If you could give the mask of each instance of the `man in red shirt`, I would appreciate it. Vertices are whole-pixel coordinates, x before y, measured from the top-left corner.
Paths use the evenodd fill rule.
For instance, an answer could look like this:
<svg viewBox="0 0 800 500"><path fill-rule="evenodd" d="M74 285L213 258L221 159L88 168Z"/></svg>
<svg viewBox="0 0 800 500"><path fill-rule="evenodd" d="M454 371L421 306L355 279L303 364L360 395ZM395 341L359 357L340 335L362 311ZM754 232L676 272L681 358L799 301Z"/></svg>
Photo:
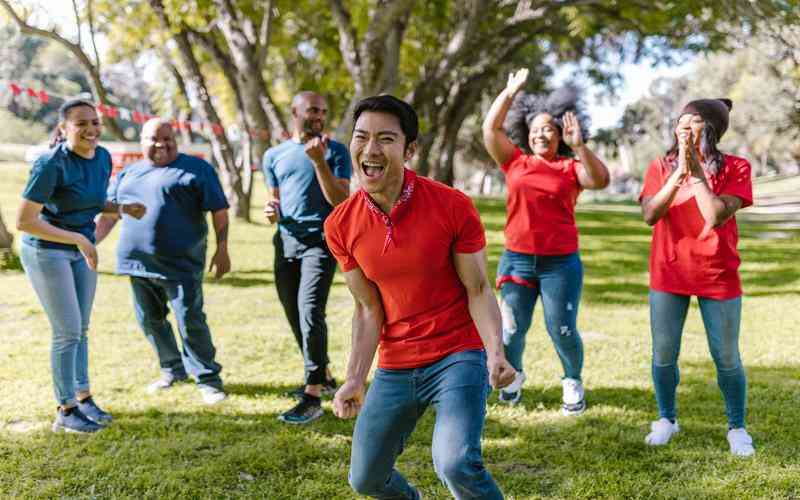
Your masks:
<svg viewBox="0 0 800 500"><path fill-rule="evenodd" d="M349 481L357 493L382 498L420 499L420 494L393 466L420 417L431 404L437 410L432 449L435 471L456 498L502 498L501 492L482 463L480 443L489 386L502 387L513 381L515 372L504 357L499 309L486 273L485 238L480 218L468 196L403 167L415 154L418 123L416 112L406 103L388 94L364 99L356 106L350 151L361 190L339 205L324 223L328 246L338 261L355 300L351 353L346 380L334 398L334 413L341 418L358 417L354 430ZM379 347L378 369L364 401L365 383L376 351Z"/></svg>

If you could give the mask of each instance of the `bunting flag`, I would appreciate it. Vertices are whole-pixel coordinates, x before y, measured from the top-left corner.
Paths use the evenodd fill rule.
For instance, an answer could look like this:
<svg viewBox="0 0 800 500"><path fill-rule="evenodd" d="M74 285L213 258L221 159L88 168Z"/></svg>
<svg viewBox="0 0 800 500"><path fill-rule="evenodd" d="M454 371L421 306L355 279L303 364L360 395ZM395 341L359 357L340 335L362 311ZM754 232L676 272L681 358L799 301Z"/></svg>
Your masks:
<svg viewBox="0 0 800 500"><path fill-rule="evenodd" d="M96 104L97 113L104 117L126 121L141 125L156 116L141 111L128 109L100 102ZM191 121L172 118L170 122L173 129L179 131L195 132L208 135L212 134L218 137L226 135L226 130L222 124L203 121ZM14 99L24 94L26 98L37 99L41 104L46 105L54 99L65 102L69 97L49 93L44 89L34 90L36 89L14 82L7 82L7 86ZM252 137L256 137L262 133L270 134L268 130L247 128L246 132Z"/></svg>

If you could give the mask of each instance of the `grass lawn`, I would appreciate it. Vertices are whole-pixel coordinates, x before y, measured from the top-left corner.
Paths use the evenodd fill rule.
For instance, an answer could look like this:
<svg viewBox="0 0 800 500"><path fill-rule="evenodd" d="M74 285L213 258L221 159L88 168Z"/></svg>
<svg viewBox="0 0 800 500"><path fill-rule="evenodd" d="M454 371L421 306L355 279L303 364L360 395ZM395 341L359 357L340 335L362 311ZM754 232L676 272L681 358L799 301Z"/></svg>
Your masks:
<svg viewBox="0 0 800 500"><path fill-rule="evenodd" d="M283 394L301 381L302 361L275 293L272 270L272 229L261 223L257 208L253 209L255 223L232 225L230 246L234 271L219 282L206 282L206 309L230 399L214 408L204 407L194 386L185 384L157 396L146 395L144 387L158 375L155 357L134 321L127 279L112 274L116 233L100 247L101 274L90 333L90 370L96 399L117 419L111 428L94 436L55 435L48 431L54 412L49 362L50 326L23 273L0 273L0 324L4 336L0 348L0 497L165 498L253 497L275 499L353 498L346 479L353 422L335 419L325 402L326 416L306 427L289 427L275 418L294 403ZM800 498L800 278L800 238L763 240L769 229L751 221L742 227L742 273L745 291L741 346L749 380L749 427L758 448L755 458L735 460L728 450L724 412L696 303L691 308L684 335L678 403L682 430L668 446L653 450L642 442L656 411L650 377L650 345L647 301L647 264L650 230L635 213L581 209L578 219L586 278L578 323L585 343L585 379L590 407L584 416L570 419L560 416L560 368L537 309L525 354L529 378L520 406L500 406L491 395L483 443L486 464L508 498ZM397 467L431 499L450 497L434 475L430 453L433 415L431 411L421 420ZM335 376L342 377L348 352L352 301L339 275L329 302L330 354ZM11 225L28 168L18 163L0 163L0 205L5 220ZM479 204L488 233L491 273L502 250L503 202L482 200ZM265 191L259 184L254 207L262 205Z"/></svg>

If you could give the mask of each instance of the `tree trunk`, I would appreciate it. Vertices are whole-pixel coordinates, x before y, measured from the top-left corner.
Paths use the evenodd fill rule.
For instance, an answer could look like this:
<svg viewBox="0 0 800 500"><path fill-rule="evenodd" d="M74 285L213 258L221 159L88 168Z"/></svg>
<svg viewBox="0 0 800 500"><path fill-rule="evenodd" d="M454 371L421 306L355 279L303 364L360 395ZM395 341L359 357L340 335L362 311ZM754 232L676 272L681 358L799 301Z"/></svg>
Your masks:
<svg viewBox="0 0 800 500"><path fill-rule="evenodd" d="M15 22L22 33L51 40L63 46L75 56L87 74L94 98L99 103L108 104L108 96L105 88L102 83L98 63L93 63L80 44L72 42L60 35L57 31L38 28L30 25L20 17L7 0L0 0L0 6L4 7L8 14ZM103 124L119 141L126 141L122 130L113 118L104 118ZM76 28L80 31L81 27L79 24ZM93 32L93 24L90 28ZM94 33L91 34L94 39Z"/></svg>
<svg viewBox="0 0 800 500"><path fill-rule="evenodd" d="M0 269L19 268L18 258L14 254L12 245L14 237L7 229L4 223L1 212L0 215Z"/></svg>
<svg viewBox="0 0 800 500"><path fill-rule="evenodd" d="M221 127L221 121L211 100L199 63L194 55L187 31L183 29L177 30L172 26L164 8L162 0L150 0L150 5L166 32L172 33L185 68L189 80L195 87L201 104L200 111L202 118L213 126ZM223 131L222 133L212 132L209 136L213 154L219 164L222 180L231 209L236 217L249 221L249 200L243 190L241 174L236 165L230 144Z"/></svg>
<svg viewBox="0 0 800 500"><path fill-rule="evenodd" d="M348 71L353 79L355 92L340 121L335 134L339 137L344 137L349 134L352 128L352 113L358 101L366 97L380 93L394 91L399 79L399 71L400 51L406 28L416 0L382 0L377 8L371 9L369 28L360 42L356 30L352 23L352 17L342 0L329 0L329 5L339 33L340 49Z"/></svg>

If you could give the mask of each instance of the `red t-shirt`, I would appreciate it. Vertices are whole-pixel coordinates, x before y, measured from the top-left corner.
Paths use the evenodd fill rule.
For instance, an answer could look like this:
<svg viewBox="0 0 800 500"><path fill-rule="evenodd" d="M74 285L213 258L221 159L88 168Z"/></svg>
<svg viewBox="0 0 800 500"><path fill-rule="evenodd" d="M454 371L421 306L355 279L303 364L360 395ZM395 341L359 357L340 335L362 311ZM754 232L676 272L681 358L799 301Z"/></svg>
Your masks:
<svg viewBox="0 0 800 500"><path fill-rule="evenodd" d="M582 189L578 181L577 172L580 162L572 158L559 157L553 161L549 161L525 154L518 147L511 159L500 167L505 174L508 191L507 212L507 223L505 229L506 248L515 252L539 255L564 255L578 251L578 233L575 221L575 206Z"/></svg>
<svg viewBox="0 0 800 500"><path fill-rule="evenodd" d="M717 228L707 227L694 197L692 187L685 182L679 189L666 215L655 224L653 233L650 260L650 287L655 290L683 295L693 295L720 300L727 300L740 296L742 292L738 269L740 261L737 249L738 239L738 229L734 216ZM724 154L724 163L717 175L706 174L709 186L715 195L731 195L742 199L742 208L752 205L751 167L746 159ZM673 172L662 159L655 159L649 166L645 175L644 186L639 198L655 196Z"/></svg>
<svg viewBox="0 0 800 500"><path fill-rule="evenodd" d="M381 295L385 320L380 336L378 366L388 369L406 369L428 365L456 352L484 348L469 310L466 291L457 274L452 253L474 253L484 248L486 244L483 228L478 214L469 197L454 189L406 170L402 195L387 217L362 189L338 206L325 221L325 235L329 247L344 272L359 267L368 279L375 283Z"/></svg>

